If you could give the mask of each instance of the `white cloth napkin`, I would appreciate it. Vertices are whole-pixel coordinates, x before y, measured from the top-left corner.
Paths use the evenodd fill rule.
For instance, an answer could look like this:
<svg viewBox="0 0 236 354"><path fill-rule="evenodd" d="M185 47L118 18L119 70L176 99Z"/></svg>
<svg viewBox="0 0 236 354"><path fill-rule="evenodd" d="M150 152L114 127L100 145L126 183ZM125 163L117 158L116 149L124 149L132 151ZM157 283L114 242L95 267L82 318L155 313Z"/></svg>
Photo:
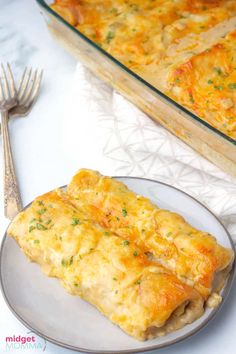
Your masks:
<svg viewBox="0 0 236 354"><path fill-rule="evenodd" d="M236 241L236 181L197 153L161 126L153 121L138 109L110 87L97 78L80 64L78 63L75 74L72 81L64 115L62 130L63 150L65 156L74 166L92 168L109 175L124 175L144 177L158 180L174 186L195 197L204 204L220 218Z"/></svg>

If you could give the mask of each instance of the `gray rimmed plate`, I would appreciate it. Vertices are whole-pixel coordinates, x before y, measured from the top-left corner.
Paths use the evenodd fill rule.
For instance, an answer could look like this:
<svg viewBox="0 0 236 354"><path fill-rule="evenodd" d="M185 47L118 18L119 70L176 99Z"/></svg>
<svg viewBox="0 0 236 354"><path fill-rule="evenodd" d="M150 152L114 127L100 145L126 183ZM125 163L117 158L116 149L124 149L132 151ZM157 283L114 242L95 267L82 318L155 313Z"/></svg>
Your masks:
<svg viewBox="0 0 236 354"><path fill-rule="evenodd" d="M26 326L45 339L66 348L89 353L137 353L157 349L174 344L192 335L201 329L209 322L222 306L230 289L235 268L233 267L227 283L222 292L223 301L217 309L207 309L202 317L193 323L166 336L145 342L140 342L130 337L104 317L92 306L78 297L70 296L60 285L58 280L46 277L41 271L38 265L29 262L21 251L16 242L5 234L1 247L0 260L0 277L2 290L5 300L16 317ZM138 194L146 196L159 206L176 212L182 215L195 227L215 235L219 243L234 250L233 240L219 220L204 206L196 200L185 193L171 186L155 181L140 178L124 177L116 177Z"/></svg>

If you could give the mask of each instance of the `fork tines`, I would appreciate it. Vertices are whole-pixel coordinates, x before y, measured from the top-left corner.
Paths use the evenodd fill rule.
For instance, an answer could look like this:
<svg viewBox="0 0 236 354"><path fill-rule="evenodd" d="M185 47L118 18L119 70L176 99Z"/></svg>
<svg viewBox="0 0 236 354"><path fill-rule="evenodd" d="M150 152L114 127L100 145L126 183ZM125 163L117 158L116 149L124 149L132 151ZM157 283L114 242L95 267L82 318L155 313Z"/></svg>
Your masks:
<svg viewBox="0 0 236 354"><path fill-rule="evenodd" d="M20 106L29 106L36 98L39 92L40 85L42 80L43 70L39 71L38 70L32 71L32 68L28 69L29 68L25 68L24 72L21 79L18 90L18 101Z"/></svg>
<svg viewBox="0 0 236 354"><path fill-rule="evenodd" d="M5 100L3 101L11 100L15 98L17 93L16 91L15 84L13 76L9 63L7 63L6 69L2 63L1 62L1 67L0 86L0 101Z"/></svg>

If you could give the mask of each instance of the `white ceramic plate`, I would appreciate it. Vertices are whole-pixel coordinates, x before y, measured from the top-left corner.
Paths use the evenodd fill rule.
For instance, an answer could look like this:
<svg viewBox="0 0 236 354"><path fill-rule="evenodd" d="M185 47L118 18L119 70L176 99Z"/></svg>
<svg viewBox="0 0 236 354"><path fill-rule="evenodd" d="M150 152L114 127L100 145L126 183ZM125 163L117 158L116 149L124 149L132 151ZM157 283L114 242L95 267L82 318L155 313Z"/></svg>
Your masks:
<svg viewBox="0 0 236 354"><path fill-rule="evenodd" d="M69 295L60 285L58 280L44 276L38 265L28 262L15 241L5 235L2 243L0 264L1 272L1 285L4 297L11 310L20 321L40 336L54 343L67 348L83 352L96 353L137 353L156 349L176 343L195 333L208 323L213 317L222 305L230 289L234 272L233 268L227 284L222 292L223 301L217 309L207 309L202 317L193 323L163 337L144 342L140 342L130 337L102 315L92 306L78 297ZM138 194L146 196L161 207L180 213L194 226L209 233L213 234L222 245L234 249L233 243L227 231L216 217L203 205L188 195L168 185L159 182L138 178L121 177L117 178Z"/></svg>

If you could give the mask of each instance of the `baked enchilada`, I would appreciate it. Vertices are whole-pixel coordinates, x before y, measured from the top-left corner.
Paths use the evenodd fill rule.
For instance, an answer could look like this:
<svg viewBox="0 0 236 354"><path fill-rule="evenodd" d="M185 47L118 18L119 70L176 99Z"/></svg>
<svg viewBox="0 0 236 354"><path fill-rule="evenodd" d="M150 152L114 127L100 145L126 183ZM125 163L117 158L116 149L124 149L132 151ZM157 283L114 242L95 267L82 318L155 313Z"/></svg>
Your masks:
<svg viewBox="0 0 236 354"><path fill-rule="evenodd" d="M123 238L136 243L150 258L162 264L169 269L183 282L193 287L203 296L205 300L211 295L209 299L209 305L214 306L221 300L217 292L221 289L225 282L233 261L233 251L220 246L213 236L205 232L197 230L186 222L183 217L170 211L161 209L154 205L147 199L132 192L122 183L112 178L103 176L97 172L89 170L80 170L73 178L71 182L68 186L67 191L74 205L85 209L90 218L102 226L111 230L118 235Z"/></svg>
<svg viewBox="0 0 236 354"><path fill-rule="evenodd" d="M96 0L56 0L50 7L77 29L147 81L196 114L214 127L236 140L236 116L235 109L236 101L234 93L235 82L234 73L235 68L232 48L235 44L234 33L236 26L236 2L232 0L156 0L152 1L130 0L108 0L104 1ZM224 56L214 46L223 46L228 55ZM197 62L201 63L203 57L206 64L199 69ZM182 73L183 66L188 67L180 77L176 73ZM214 77L214 67L216 75L222 72L222 77ZM227 84L218 83L228 77ZM209 49L213 55L205 55ZM213 85L207 86L209 81L213 81ZM195 89L193 93L191 83ZM207 95L207 99L203 98Z"/></svg>
<svg viewBox="0 0 236 354"><path fill-rule="evenodd" d="M91 303L113 322L121 327L125 332L139 340L143 340L162 335L182 327L198 318L203 312L203 299L195 290L177 279L175 275L159 264L152 262L136 244L120 237L90 221L87 214L74 206L68 196L59 190L55 190L39 197L27 208L16 216L8 230L8 235L14 237L23 251L31 261L37 262L46 274L53 277L57 277L68 292L73 295L77 295Z"/></svg>

